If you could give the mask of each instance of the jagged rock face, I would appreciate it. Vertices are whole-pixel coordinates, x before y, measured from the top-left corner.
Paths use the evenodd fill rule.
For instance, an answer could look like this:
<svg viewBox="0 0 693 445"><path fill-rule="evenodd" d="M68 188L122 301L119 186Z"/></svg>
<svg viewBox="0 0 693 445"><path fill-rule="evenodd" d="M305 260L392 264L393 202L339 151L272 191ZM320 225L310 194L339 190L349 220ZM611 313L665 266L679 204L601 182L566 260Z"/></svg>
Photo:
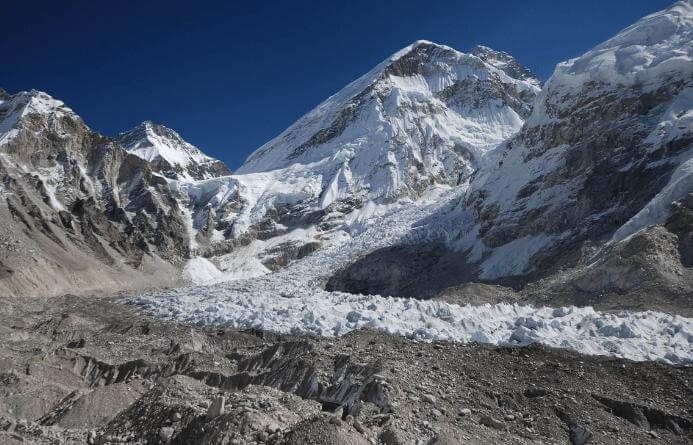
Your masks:
<svg viewBox="0 0 693 445"><path fill-rule="evenodd" d="M551 296L551 304L588 305L611 309L624 309L640 310L657 306L669 312L689 314L690 297L693 293L693 274L680 248L685 245L684 238L658 225L638 232L622 242L610 246L601 253L596 260L587 266L560 273L550 279L539 281L528 286L526 293L535 302L547 303L546 294ZM691 226L687 229L690 236Z"/></svg>
<svg viewBox="0 0 693 445"><path fill-rule="evenodd" d="M41 244L33 255L60 265L60 256L77 257L79 253L98 260L101 265L117 267L123 264L136 269L142 267L144 256L155 256L175 265L188 255L187 233L179 208L164 179L153 174L147 162L126 152L117 142L91 131L78 116L62 103L43 93L32 91L5 97L0 106L0 173L2 177L3 200L0 205L7 209L8 220L3 222L17 237L22 233L33 241L46 237L50 244ZM100 268L97 263L82 268Z"/></svg>
<svg viewBox="0 0 693 445"><path fill-rule="evenodd" d="M666 229L677 236L679 253L682 262L685 267L693 267L693 192L687 195L683 200L675 203L671 213L665 224Z"/></svg>
<svg viewBox="0 0 693 445"><path fill-rule="evenodd" d="M535 78L517 79L476 56L462 53L448 47L420 41L400 51L308 113L283 133L253 153L238 173L264 172L300 164L323 173L320 201L323 207L339 197L358 196L377 201L393 200L403 196L417 196L433 183L457 184L464 181L476 167L480 157L519 129L538 90L538 82Z"/></svg>
<svg viewBox="0 0 693 445"><path fill-rule="evenodd" d="M608 241L618 241L650 224L664 223L672 203L692 190L693 120L690 104L693 97L693 51L689 43L693 37L693 6L682 1L668 10L646 17L579 58L560 64L543 89L531 114L521 131L500 149L496 168L478 172L471 184L468 197L464 204L468 226L463 233L462 248L470 249L472 261L481 261L481 277L489 279L535 272L545 274L567 265L573 265ZM515 259L506 258L514 252Z"/></svg>
<svg viewBox="0 0 693 445"><path fill-rule="evenodd" d="M160 173L171 179L194 179L199 180L228 175L231 173L225 164L202 153L198 148L187 142L176 132L164 126L156 124L150 121L146 121L133 129L119 135L118 140L127 151L147 161L151 164L153 171Z"/></svg>

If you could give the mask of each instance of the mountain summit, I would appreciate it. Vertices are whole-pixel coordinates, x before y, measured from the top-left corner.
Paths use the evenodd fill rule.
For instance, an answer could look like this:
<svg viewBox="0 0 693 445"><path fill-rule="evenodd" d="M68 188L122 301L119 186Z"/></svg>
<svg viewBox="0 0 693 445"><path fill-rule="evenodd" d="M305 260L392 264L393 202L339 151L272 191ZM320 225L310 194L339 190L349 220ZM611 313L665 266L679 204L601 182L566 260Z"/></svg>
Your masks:
<svg viewBox="0 0 693 445"><path fill-rule="evenodd" d="M478 56L459 52L449 47L426 41L418 41L396 53L309 112L277 137L255 151L237 172L242 174L280 169L295 164L301 164L322 173L324 189L331 188L337 197L358 196L380 202L391 201L403 196L416 197L431 184L455 184L463 182L477 167L483 155L519 130L539 89L537 80L523 75L516 78Z"/></svg>
<svg viewBox="0 0 693 445"><path fill-rule="evenodd" d="M494 50L486 46L481 45L477 45L470 50L470 54L477 56L485 62L494 66L503 71L508 75L516 79L525 80L540 86L540 83L534 74L527 68L522 65L512 56L506 52Z"/></svg>
<svg viewBox="0 0 693 445"><path fill-rule="evenodd" d="M149 121L145 121L133 129L119 135L118 140L127 151L151 163L155 170L172 179L206 179L230 174L229 169L220 161L206 155L196 147L184 140L178 133L167 127Z"/></svg>

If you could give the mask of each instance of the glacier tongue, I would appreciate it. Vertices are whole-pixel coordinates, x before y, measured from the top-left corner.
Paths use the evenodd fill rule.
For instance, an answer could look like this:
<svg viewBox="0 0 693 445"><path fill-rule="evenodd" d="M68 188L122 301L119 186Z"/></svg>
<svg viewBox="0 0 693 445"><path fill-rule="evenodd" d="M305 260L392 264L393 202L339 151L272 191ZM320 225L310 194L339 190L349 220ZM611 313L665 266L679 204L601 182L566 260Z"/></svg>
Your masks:
<svg viewBox="0 0 693 445"><path fill-rule="evenodd" d="M587 354L608 355L636 360L656 360L676 364L693 364L693 319L650 311L644 312L602 313L588 307L537 308L515 304L460 306L443 302L324 291L321 286L329 274L364 253L399 242L434 242L450 229L443 226L454 222L437 220L425 223L426 217L459 200L464 188L432 190L418 206L392 206L387 213L373 218L372 224L354 238L346 237L274 273L260 277L212 285L150 292L126 300L153 315L190 324L262 329L287 334L302 334L327 336L342 335L354 329L369 328L424 341L443 340L463 342L479 342L503 345L525 345L536 342L551 346L571 349Z"/></svg>
<svg viewBox="0 0 693 445"><path fill-rule="evenodd" d="M190 324L262 329L285 334L302 334L328 336L341 335L356 329L369 328L424 341L439 340L488 343L500 345L525 345L536 342L554 347L567 348L586 354L615 356L636 360L658 360L674 364L693 364L693 319L655 312L600 313L589 307L537 308L512 304L460 306L439 302L322 291L318 289L287 293L281 288L268 288L252 282L237 282L233 286L191 288L147 294L128 300L153 315Z"/></svg>

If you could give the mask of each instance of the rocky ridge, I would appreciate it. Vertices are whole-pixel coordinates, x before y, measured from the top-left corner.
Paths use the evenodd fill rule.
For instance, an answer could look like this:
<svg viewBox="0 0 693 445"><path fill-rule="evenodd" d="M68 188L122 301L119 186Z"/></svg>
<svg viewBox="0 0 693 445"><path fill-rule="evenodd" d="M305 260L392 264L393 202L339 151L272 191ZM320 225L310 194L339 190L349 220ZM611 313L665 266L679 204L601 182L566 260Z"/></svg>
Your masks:
<svg viewBox="0 0 693 445"><path fill-rule="evenodd" d="M17 247L0 250L3 273L0 293L4 295L57 293L80 288L87 289L96 285L116 289L126 286L125 282L149 279L154 283L176 282L168 278L163 278L159 272L172 272L189 251L178 201L173 197L165 180L153 173L150 164L126 151L115 141L90 130L78 116L61 102L41 92L32 91L4 97L0 105L0 120L3 129L0 138L0 173L2 177L0 210L3 243Z"/></svg>

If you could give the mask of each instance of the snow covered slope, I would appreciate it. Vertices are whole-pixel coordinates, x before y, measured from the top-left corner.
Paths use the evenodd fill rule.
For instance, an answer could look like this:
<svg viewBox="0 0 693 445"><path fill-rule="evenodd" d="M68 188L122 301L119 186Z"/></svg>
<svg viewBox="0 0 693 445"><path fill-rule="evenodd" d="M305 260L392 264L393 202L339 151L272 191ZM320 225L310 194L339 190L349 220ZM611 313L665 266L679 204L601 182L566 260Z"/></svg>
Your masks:
<svg viewBox="0 0 693 445"><path fill-rule="evenodd" d="M200 180L230 174L229 170L223 163L204 154L198 148L187 142L176 132L164 126L156 124L150 121L146 121L131 130L119 135L118 140L128 152L132 153L151 163L157 171L172 179L191 180L195 179Z"/></svg>
<svg viewBox="0 0 693 445"><path fill-rule="evenodd" d="M484 154L519 130L539 89L537 80L527 75L526 69L516 79L515 72L498 68L490 58L461 53L449 47L426 41L419 41L399 51L308 113L277 137L254 152L239 170L240 174L272 171L298 164L308 166L322 177L321 207L339 199L356 196L379 202L391 201L403 196L415 197L433 183L457 184L464 181L477 166ZM509 60L519 66L513 59L506 55Z"/></svg>

